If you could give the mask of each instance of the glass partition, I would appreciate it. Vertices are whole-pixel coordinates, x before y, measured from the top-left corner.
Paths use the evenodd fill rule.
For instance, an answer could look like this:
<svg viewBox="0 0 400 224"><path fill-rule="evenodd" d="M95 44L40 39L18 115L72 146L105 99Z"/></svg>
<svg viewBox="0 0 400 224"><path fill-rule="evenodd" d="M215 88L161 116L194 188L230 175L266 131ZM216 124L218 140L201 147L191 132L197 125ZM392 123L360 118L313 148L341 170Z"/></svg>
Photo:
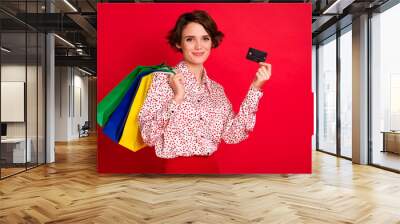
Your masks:
<svg viewBox="0 0 400 224"><path fill-rule="evenodd" d="M0 7L3 9L13 10L13 13L6 13L0 10L0 38L1 54L0 59L1 103L0 107L1 115L1 132L2 134L0 148L0 178L4 178L41 164L45 163L45 60L46 56L45 47L45 35L35 28L25 23L18 19L23 17L29 13L40 13L44 12L44 5L45 1L0 1Z"/></svg>
<svg viewBox="0 0 400 224"><path fill-rule="evenodd" d="M26 169L26 162L31 162L31 152L29 147L31 142L27 143L26 136L27 132L26 105L26 94L27 84L26 80L27 70L26 62L27 58L26 47L26 32L3 33L1 35L2 56L1 57L1 104L0 108L1 112L2 134L1 145L1 175L4 177L20 172Z"/></svg>

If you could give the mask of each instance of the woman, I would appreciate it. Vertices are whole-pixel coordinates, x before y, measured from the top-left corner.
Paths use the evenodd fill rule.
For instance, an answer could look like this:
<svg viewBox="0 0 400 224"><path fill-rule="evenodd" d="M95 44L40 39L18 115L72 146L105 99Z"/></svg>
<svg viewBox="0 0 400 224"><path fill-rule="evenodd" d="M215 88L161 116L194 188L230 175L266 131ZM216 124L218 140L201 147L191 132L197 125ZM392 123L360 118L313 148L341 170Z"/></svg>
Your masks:
<svg viewBox="0 0 400 224"><path fill-rule="evenodd" d="M271 64L261 63L245 99L241 105L239 113L235 115L232 110L232 106L225 94L222 86L209 78L203 65L210 53L212 48L216 48L222 40L223 33L218 30L215 21L204 11L197 10L192 12L183 14L179 17L174 28L169 32L168 41L171 46L181 52L184 58L176 67L176 75L159 72L155 74L143 106L139 114L141 132L144 142L150 146L155 146L156 156L163 158L174 158L179 156L210 155L216 151L221 139L230 144L239 143L248 137L248 133L254 128L258 103L263 94L260 90L271 74Z"/></svg>

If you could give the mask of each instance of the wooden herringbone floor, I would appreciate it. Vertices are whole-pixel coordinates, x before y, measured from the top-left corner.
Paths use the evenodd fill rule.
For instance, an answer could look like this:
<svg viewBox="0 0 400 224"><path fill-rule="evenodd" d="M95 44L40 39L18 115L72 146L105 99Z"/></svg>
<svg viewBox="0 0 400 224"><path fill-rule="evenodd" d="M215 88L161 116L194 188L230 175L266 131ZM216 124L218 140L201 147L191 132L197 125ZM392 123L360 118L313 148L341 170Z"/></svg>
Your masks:
<svg viewBox="0 0 400 224"><path fill-rule="evenodd" d="M355 165L348 161L318 152L313 152L313 175L183 175L99 175L96 171L96 139L91 137L66 144L57 144L57 163L40 167L4 180L0 182L0 223L173 223L301 223L366 223L377 224L400 223L400 175L372 167Z"/></svg>

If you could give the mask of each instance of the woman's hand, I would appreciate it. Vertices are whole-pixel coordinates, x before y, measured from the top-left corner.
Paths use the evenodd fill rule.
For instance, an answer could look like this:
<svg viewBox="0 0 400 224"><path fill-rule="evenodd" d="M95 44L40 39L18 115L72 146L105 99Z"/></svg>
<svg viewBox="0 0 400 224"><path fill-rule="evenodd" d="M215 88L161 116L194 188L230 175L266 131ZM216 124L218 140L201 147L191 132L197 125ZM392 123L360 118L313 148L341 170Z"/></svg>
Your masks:
<svg viewBox="0 0 400 224"><path fill-rule="evenodd" d="M260 90L267 80L269 80L271 75L271 64L263 63L265 62L260 62L259 64L260 66L256 74L256 76L252 84L252 87L258 90Z"/></svg>
<svg viewBox="0 0 400 224"><path fill-rule="evenodd" d="M184 79L183 75L175 70L176 74L175 75L171 75L169 80L169 84L171 87L174 93L174 98L175 102L179 104L183 101L185 94L184 83Z"/></svg>

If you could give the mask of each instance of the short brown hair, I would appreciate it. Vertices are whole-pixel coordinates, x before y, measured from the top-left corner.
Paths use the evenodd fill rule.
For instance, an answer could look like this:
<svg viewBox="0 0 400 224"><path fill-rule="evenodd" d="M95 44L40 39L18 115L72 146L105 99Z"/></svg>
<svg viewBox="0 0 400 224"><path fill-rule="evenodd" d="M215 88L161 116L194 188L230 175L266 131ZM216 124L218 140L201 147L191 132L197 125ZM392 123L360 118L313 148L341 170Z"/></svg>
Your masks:
<svg viewBox="0 0 400 224"><path fill-rule="evenodd" d="M218 47L222 40L224 35L221 31L219 31L215 22L207 12L202 10L195 10L195 11L182 14L176 22L175 26L169 33L167 37L168 42L170 46L179 51L182 51L176 47L176 44L181 44L182 36L182 32L186 25L192 22L198 23L198 24L202 25L207 32L210 36L212 41L212 47L214 48Z"/></svg>

